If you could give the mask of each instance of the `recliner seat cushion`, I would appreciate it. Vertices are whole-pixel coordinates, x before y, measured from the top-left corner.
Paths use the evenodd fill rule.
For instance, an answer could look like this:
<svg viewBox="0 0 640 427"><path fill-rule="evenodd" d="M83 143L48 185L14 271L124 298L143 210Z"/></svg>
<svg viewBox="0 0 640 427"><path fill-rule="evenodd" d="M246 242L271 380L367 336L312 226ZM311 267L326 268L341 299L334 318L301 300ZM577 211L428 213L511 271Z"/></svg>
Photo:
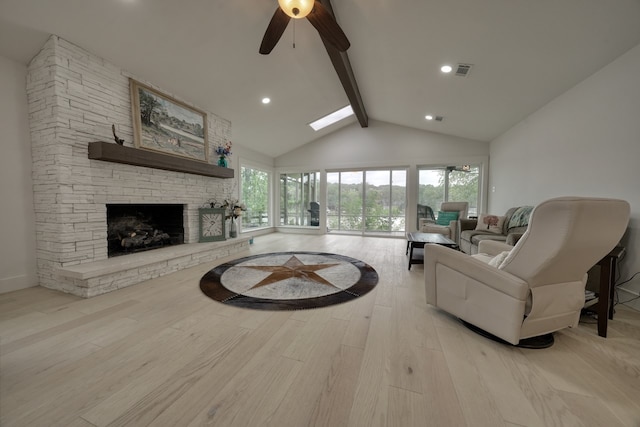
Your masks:
<svg viewBox="0 0 640 427"><path fill-rule="evenodd" d="M492 234L480 234L472 236L471 241L472 244L477 246L480 242L480 241L487 240L502 241L506 241L507 236L496 234L490 233Z"/></svg>

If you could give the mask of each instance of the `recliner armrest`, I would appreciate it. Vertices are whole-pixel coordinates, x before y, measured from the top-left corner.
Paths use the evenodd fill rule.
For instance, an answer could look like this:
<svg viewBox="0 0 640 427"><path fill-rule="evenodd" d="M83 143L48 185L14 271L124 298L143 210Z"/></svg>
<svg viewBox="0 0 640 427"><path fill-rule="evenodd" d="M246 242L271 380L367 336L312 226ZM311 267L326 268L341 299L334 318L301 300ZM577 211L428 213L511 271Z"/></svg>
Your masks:
<svg viewBox="0 0 640 427"><path fill-rule="evenodd" d="M437 221L427 218L420 218L419 221L419 230L422 230L423 226L427 224L435 224L436 222Z"/></svg>
<svg viewBox="0 0 640 427"><path fill-rule="evenodd" d="M507 236L506 243L510 245L515 246L516 244L524 234L523 232L519 233L509 233Z"/></svg>
<svg viewBox="0 0 640 427"><path fill-rule="evenodd" d="M439 245L425 245L424 251L425 275L425 282L427 293L427 302L434 304L436 300L437 265L443 265L500 292L525 302L530 291L527 282L505 271L489 265L464 253Z"/></svg>
<svg viewBox="0 0 640 427"><path fill-rule="evenodd" d="M458 227L458 220L453 220L455 221L450 221L449 225L450 233L450 239L454 241L459 245L460 243L460 237Z"/></svg>
<svg viewBox="0 0 640 427"><path fill-rule="evenodd" d="M486 254L491 256L495 256L505 251L510 251L513 249L513 245L510 245L504 242L492 240L481 240L478 245L478 253Z"/></svg>

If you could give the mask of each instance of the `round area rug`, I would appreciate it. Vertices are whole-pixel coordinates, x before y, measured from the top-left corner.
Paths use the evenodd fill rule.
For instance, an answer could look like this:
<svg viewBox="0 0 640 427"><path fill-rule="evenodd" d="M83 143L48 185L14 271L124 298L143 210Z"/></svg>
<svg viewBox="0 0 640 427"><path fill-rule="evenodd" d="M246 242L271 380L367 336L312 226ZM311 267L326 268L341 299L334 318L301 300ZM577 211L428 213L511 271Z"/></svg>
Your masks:
<svg viewBox="0 0 640 427"><path fill-rule="evenodd" d="M235 260L217 266L201 278L200 287L203 293L214 300L234 306L265 310L292 310L316 308L349 301L365 294L375 287L378 281L378 274L371 266L357 259L335 254L314 252L282 252L256 255Z"/></svg>

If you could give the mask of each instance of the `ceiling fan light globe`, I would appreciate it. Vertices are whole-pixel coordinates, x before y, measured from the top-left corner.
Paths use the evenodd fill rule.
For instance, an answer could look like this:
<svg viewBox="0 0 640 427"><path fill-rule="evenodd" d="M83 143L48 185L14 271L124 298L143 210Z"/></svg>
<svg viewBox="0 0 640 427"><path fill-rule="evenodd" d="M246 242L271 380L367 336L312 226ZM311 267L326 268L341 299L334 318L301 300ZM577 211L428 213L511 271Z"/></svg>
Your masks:
<svg viewBox="0 0 640 427"><path fill-rule="evenodd" d="M314 4L314 0L278 0L279 6L286 14L292 18L297 19L301 19L305 17L312 11Z"/></svg>

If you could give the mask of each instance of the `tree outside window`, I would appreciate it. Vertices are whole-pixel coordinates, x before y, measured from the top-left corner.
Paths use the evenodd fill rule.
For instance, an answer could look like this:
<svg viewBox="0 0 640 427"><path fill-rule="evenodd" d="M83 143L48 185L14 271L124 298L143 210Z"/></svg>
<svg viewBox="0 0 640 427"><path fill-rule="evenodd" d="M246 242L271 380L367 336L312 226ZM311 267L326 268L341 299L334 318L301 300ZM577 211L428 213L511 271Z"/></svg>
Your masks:
<svg viewBox="0 0 640 427"><path fill-rule="evenodd" d="M425 205L431 207L436 214L440 207L442 202L449 201L465 201L469 202L469 215L477 215L478 206L479 182L479 166L472 165L468 167L458 166L437 167L423 168L419 170L419 185L418 204Z"/></svg>
<svg viewBox="0 0 640 427"><path fill-rule="evenodd" d="M405 231L406 201L406 169L396 170L368 170L337 172L327 173L327 227L331 230L338 230L350 232L373 233L386 233L401 232Z"/></svg>
<svg viewBox="0 0 640 427"><path fill-rule="evenodd" d="M282 173L280 176L280 225L287 226L319 226L319 213L318 193L320 177L320 172L304 172L300 173Z"/></svg>
<svg viewBox="0 0 640 427"><path fill-rule="evenodd" d="M245 166L241 166L241 200L246 205L247 209L240 218L242 218L242 227L244 230L253 228L266 227L270 225L269 211L270 187L270 173Z"/></svg>

